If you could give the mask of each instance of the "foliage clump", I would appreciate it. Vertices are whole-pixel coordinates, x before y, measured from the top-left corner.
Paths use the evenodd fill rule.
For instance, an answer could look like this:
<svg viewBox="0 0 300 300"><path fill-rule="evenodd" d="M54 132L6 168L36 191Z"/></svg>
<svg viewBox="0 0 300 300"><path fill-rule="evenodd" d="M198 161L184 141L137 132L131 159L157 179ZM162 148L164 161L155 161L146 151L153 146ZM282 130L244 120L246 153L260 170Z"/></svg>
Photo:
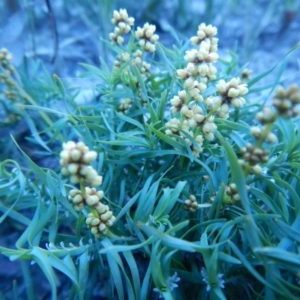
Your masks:
<svg viewBox="0 0 300 300"><path fill-rule="evenodd" d="M107 44L116 52L115 61L108 65L101 59L101 68L85 64L86 74L98 78L94 90L102 96L100 105L94 98L91 106L78 104L72 90L66 90L58 76L49 79L49 88L53 83L56 89L48 93L66 102L66 111L60 111L37 105L36 99L27 89L22 76L16 81L11 76L19 71L11 66L11 57L4 50L0 50L1 80L6 73L8 81L2 81L5 86L11 85L19 94L24 111L21 115L28 124L32 135L27 139L59 164L59 168L43 167L33 161L15 140L15 146L20 149L29 168L23 167L10 158L1 162L1 221L10 223L19 235L14 248L0 247L0 252L11 259L24 260L24 273L30 277L30 268L27 262L36 262L44 273L51 286L52 299L57 299L56 269L72 282L69 299L92 299L99 296L99 288L107 299L150 299L158 297L168 299L298 299L300 295L299 276L300 164L300 120L297 116L300 90L294 85L286 89L280 87L275 91L273 105L267 98L262 101L256 92L267 88L253 87L264 77L264 73L252 78L243 66L239 67L238 57L232 54L230 60L219 58L217 28L211 25L200 24L196 35L190 39L191 45L180 42L170 50L160 43L155 26L148 23L134 31L134 20L125 9L113 12L112 22L115 27ZM38 112L34 123L26 111L31 109ZM278 82L273 82L271 89L275 90Z"/></svg>

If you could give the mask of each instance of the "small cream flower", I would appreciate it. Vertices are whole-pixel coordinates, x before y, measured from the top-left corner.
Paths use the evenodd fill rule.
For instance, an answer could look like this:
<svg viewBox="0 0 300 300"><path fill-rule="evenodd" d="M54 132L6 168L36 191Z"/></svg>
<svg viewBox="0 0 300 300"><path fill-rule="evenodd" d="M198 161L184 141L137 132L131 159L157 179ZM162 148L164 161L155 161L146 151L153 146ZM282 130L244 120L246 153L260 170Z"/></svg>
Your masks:
<svg viewBox="0 0 300 300"><path fill-rule="evenodd" d="M104 195L103 191L98 191L94 188L85 187L85 195L82 195L81 191L77 189L74 189L70 190L68 198L72 203L74 207L74 209L78 211L83 209L85 205L94 207L98 205L99 202L103 199Z"/></svg>
<svg viewBox="0 0 300 300"><path fill-rule="evenodd" d="M225 188L225 191L228 196L230 196L233 201L240 201L240 199L241 199L237 189L237 187L235 183L231 183L230 185Z"/></svg>
<svg viewBox="0 0 300 300"><path fill-rule="evenodd" d="M279 114L280 115L285 118L291 118L296 116L300 113L299 112L296 107L300 102L300 92L298 88L295 84L292 85L286 89L280 86L278 87L276 92L274 96L273 104L277 110Z"/></svg>
<svg viewBox="0 0 300 300"><path fill-rule="evenodd" d="M261 139L263 133L264 127L261 128L257 126L254 126L250 128L250 131L251 133L255 138L257 140ZM264 139L265 142L272 144L277 142L277 137L274 133L270 132Z"/></svg>
<svg viewBox="0 0 300 300"><path fill-rule="evenodd" d="M190 195L189 198L184 201L184 209L191 212L196 212L194 211L198 210L199 206L197 202L196 197L194 195Z"/></svg>
<svg viewBox="0 0 300 300"><path fill-rule="evenodd" d="M192 66L193 66L193 77L200 76L209 80L213 80L217 77L215 75L217 71L215 67L213 65L218 59L218 54L214 52L210 52L210 48L211 42L208 40L204 40L200 45L199 49L194 49L187 51L184 57L185 60ZM191 76L188 74L184 74L181 70L180 75L182 76L186 75L185 76L186 79Z"/></svg>
<svg viewBox="0 0 300 300"><path fill-rule="evenodd" d="M200 127L205 138L205 139L210 140L214 139L214 135L213 133L217 128L217 127L214 122L214 117L212 116L208 118L204 115L202 110L198 105L194 105L191 109L191 110L193 114L189 120L188 121L189 126L192 128Z"/></svg>
<svg viewBox="0 0 300 300"><path fill-rule="evenodd" d="M124 98L123 100L122 98L119 106L119 112L123 114L126 114L131 106L132 106L132 102L133 103L132 99L128 98Z"/></svg>
<svg viewBox="0 0 300 300"><path fill-rule="evenodd" d="M275 111L272 109L268 107L263 107L262 111L258 112L255 117L262 125L272 123L276 120L277 116Z"/></svg>
<svg viewBox="0 0 300 300"><path fill-rule="evenodd" d="M247 144L245 148L244 146L241 150L241 152L243 157L244 158L239 160L240 165L244 168L248 165L250 165L250 173L252 173L258 175L262 174L262 169L260 165L259 167L259 163L264 163L268 162L269 158L269 151L266 149L260 148L255 146L251 144Z"/></svg>
<svg viewBox="0 0 300 300"><path fill-rule="evenodd" d="M108 228L112 226L114 223L116 219L116 217L114 216L112 211L110 211L108 206L103 204L99 202L95 207L97 216L92 213L89 213L87 218L86 221L87 226L90 228L92 234L97 238L98 238L103 234L107 234L108 230Z"/></svg>
<svg viewBox="0 0 300 300"><path fill-rule="evenodd" d="M182 90L178 92L178 95L174 96L170 101L171 105L172 103L171 112L174 113L175 113L181 110L182 106L185 104L186 100L187 94L185 90Z"/></svg>
<svg viewBox="0 0 300 300"><path fill-rule="evenodd" d="M5 48L1 48L0 51L0 66L4 68L5 69L9 67L11 63L11 62L13 59L13 55Z"/></svg>
<svg viewBox="0 0 300 300"><path fill-rule="evenodd" d="M205 91L207 87L205 83L196 81L193 81L193 82L190 86L188 93L194 100L198 102L202 102L203 100L203 96L201 94Z"/></svg>
<svg viewBox="0 0 300 300"><path fill-rule="evenodd" d="M198 155L203 152L203 147L202 149L203 143L203 136L201 135L197 135L195 138L195 140L197 144L197 146L192 145L192 151L194 156L196 157L200 156Z"/></svg>
<svg viewBox="0 0 300 300"><path fill-rule="evenodd" d="M97 152L93 151L90 151L88 147L82 142L76 143L72 141L66 142L68 143L63 143L63 149L60 154L60 163L62 166L61 173L65 176L69 176L71 183L75 184L80 182L81 179L83 179L87 185L93 186L97 186L102 184L102 176L98 175L97 171L93 169L93 167L87 165L94 161L95 161L97 157Z"/></svg>
<svg viewBox="0 0 300 300"><path fill-rule="evenodd" d="M230 104L235 107L237 108L243 106L246 102L246 101L242 96L246 94L248 91L247 85L245 84L240 84L240 79L238 78L233 78L228 82L224 81L226 80L221 79L216 85L217 90L220 94L221 100L221 104Z"/></svg>
<svg viewBox="0 0 300 300"><path fill-rule="evenodd" d="M217 28L211 25L206 25L205 23L201 23L198 27L197 36L195 36L191 38L191 42L196 45L200 44L202 42L207 39L209 39L214 42L213 43L214 45L217 44L218 40L218 39L212 37L215 36L217 33Z"/></svg>
<svg viewBox="0 0 300 300"><path fill-rule="evenodd" d="M172 118L170 121L165 124L165 125L167 129L165 132L167 135L175 134L178 134L178 129L180 126L180 121L176 118Z"/></svg>
<svg viewBox="0 0 300 300"><path fill-rule="evenodd" d="M156 49L155 45L159 38L160 37L156 34L154 34L156 27L155 25L150 25L149 23L145 23L143 27L144 28L138 27L135 33L136 38L139 40L139 45L146 51L150 52L154 52Z"/></svg>
<svg viewBox="0 0 300 300"><path fill-rule="evenodd" d="M130 32L131 28L134 24L134 18L128 16L126 9L120 9L120 11L114 11L113 14L112 23L116 26L113 33L110 33L109 36L112 42L116 43L121 45L124 41L123 35L128 34L126 33Z"/></svg>
<svg viewBox="0 0 300 300"><path fill-rule="evenodd" d="M185 116L186 119L190 119L193 118L194 114L191 108L186 105L183 105L180 111L183 116Z"/></svg>

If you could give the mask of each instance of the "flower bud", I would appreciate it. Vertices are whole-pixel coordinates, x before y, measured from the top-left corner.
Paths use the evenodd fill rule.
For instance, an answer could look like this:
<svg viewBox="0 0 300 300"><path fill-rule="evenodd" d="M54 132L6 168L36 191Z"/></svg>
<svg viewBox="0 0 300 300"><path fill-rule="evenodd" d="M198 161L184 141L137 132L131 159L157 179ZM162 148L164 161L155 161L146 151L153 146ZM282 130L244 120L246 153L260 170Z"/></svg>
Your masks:
<svg viewBox="0 0 300 300"><path fill-rule="evenodd" d="M83 162L87 164L91 163L93 161L97 158L97 154L98 155L96 151L90 151L86 153L85 153L83 157Z"/></svg>
<svg viewBox="0 0 300 300"><path fill-rule="evenodd" d="M70 174L72 174L72 175L77 173L79 168L79 165L75 163L72 163L68 165L67 169Z"/></svg>
<svg viewBox="0 0 300 300"><path fill-rule="evenodd" d="M81 157L81 153L78 149L74 149L70 152L70 156L73 161L78 161Z"/></svg>
<svg viewBox="0 0 300 300"><path fill-rule="evenodd" d="M257 175L261 175L263 171L261 167L258 165L256 165L252 167L251 170L253 174Z"/></svg>
<svg viewBox="0 0 300 300"><path fill-rule="evenodd" d="M85 200L87 205L89 206L93 206L99 202L99 198L95 195L89 195L88 197L87 195Z"/></svg>
<svg viewBox="0 0 300 300"><path fill-rule="evenodd" d="M112 211L107 211L107 212L101 215L100 217L101 221L105 222L109 219L110 219L113 214Z"/></svg>
<svg viewBox="0 0 300 300"><path fill-rule="evenodd" d="M76 204L83 202L83 198L81 194L77 194L72 200L73 203Z"/></svg>

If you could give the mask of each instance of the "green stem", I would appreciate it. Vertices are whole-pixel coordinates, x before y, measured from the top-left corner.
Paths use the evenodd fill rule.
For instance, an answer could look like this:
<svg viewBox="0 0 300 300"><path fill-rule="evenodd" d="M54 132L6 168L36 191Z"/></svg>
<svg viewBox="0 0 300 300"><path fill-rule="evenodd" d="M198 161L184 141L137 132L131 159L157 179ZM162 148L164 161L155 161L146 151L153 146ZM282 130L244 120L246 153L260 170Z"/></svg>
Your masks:
<svg viewBox="0 0 300 300"><path fill-rule="evenodd" d="M270 123L265 126L259 139L257 140L256 145L257 148L261 148L263 143L268 135L272 130L274 124L272 123Z"/></svg>
<svg viewBox="0 0 300 300"><path fill-rule="evenodd" d="M84 180L82 177L80 180L80 191L82 196L85 197L86 193Z"/></svg>

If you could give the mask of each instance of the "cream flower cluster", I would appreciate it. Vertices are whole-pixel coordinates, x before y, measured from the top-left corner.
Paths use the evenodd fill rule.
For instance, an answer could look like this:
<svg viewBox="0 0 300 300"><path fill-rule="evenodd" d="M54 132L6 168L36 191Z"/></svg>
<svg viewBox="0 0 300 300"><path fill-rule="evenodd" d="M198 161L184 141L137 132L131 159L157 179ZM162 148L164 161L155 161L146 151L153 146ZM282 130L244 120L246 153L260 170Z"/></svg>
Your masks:
<svg viewBox="0 0 300 300"><path fill-rule="evenodd" d="M122 98L119 106L119 112L123 114L126 114L132 105L133 102L132 99L128 98L124 98L123 100Z"/></svg>
<svg viewBox="0 0 300 300"><path fill-rule="evenodd" d="M144 59L145 52L154 52L156 49L156 44L160 37L156 33L155 35L156 27L148 23L144 23L143 27L138 27L134 34L135 39L137 43L136 45L138 49L134 53L123 52L119 54L118 59L114 63L115 68L122 68L123 78L128 78L126 84L130 85L133 80L137 90L136 97L141 103L142 106L147 106L148 102L144 96L138 79L132 71L133 67L137 68L142 76L143 79L150 76L151 64L147 63ZM122 44L124 41L123 35L129 32L134 24L134 19L128 17L127 11L123 9L119 11L114 11L114 15L112 21L112 23L116 25L115 31L110 34L110 38L114 43ZM121 99L118 109L121 113L127 113L133 102L129 99ZM127 48L132 48L132 44L128 42ZM131 78L131 82L129 82L129 78Z"/></svg>
<svg viewBox="0 0 300 300"><path fill-rule="evenodd" d="M219 57L217 53L215 52L210 52L211 46L211 44L209 40L204 40L200 45L199 49L194 49L187 51L184 57L185 60L189 63L190 63L189 68L194 68L193 73L201 78L201 81L206 82L209 80L213 80L216 78L216 74L217 70L213 65L218 59Z"/></svg>
<svg viewBox="0 0 300 300"><path fill-rule="evenodd" d="M136 50L133 54L131 58L131 55L127 52L123 52L118 56L119 60L117 60L114 62L114 66L117 68L119 68L125 63L130 60L131 61L131 65L133 65L137 66L141 74L144 75L148 76L149 73L152 65L144 61L142 57L143 55L142 51L140 50Z"/></svg>
<svg viewBox="0 0 300 300"><path fill-rule="evenodd" d="M147 74L149 73L151 68L151 64L148 63L144 61L143 60L142 58L143 54L141 50L138 50L134 52L133 55L134 58L132 64L138 66L141 73L143 74Z"/></svg>
<svg viewBox="0 0 300 300"><path fill-rule="evenodd" d="M60 154L60 163L62 167L61 173L65 176L69 176L71 183L75 184L80 182L81 179L84 179L86 185L94 187L98 186L102 184L102 176L98 175L97 171L92 167L88 165L97 159L97 152L93 151L90 151L88 147L82 142L76 143L72 141L68 142L63 144L63 149Z"/></svg>
<svg viewBox="0 0 300 300"><path fill-rule="evenodd" d="M217 48L218 50L218 39L214 37L217 33L217 28L203 23L198 28L197 36L191 38L191 42L195 45L199 45L199 48L186 51L184 58L187 62L186 68L177 70L178 78L183 81L184 90L180 90L170 101L172 115L180 112L181 120L177 123L185 127L184 131L193 136L197 133L197 137L202 146L203 141L203 137L208 140L214 140L214 131L218 128L214 122L216 116L223 118L228 118L230 105L237 108L245 104L245 100L243 97L248 91L246 84L240 83L240 78L233 78L227 82L222 79L216 85L218 96L209 96L204 99L203 94L207 88L208 81L216 79L216 74L217 70L214 65L218 59ZM165 132L167 134L173 133L182 136L182 134L176 132L176 121L173 119L165 125L167 128ZM199 106L196 102L202 102L206 107ZM193 151L197 157L200 154ZM191 141L187 142L192 148ZM170 129L170 122L174 128ZM199 134L201 131L201 139Z"/></svg>
<svg viewBox="0 0 300 300"><path fill-rule="evenodd" d="M202 132L207 140L212 140L214 137L213 132L218 128L214 123L214 117L212 116L208 117L204 116L203 110L197 105L193 105L189 106L185 104L187 101L187 94L185 90L183 90L178 92L178 95L173 97L170 101L172 105L171 109L172 113L180 112L185 118L188 122L187 121L188 126L192 129L197 127L202 129Z"/></svg>
<svg viewBox="0 0 300 300"><path fill-rule="evenodd" d="M206 40L210 40L211 43L215 48L212 49L212 51L217 51L218 39L213 37L217 34L217 28L211 25L206 25L205 23L201 23L198 27L197 36L195 36L190 39L191 41L194 45L198 45L202 42Z"/></svg>
<svg viewBox="0 0 300 300"><path fill-rule="evenodd" d="M108 206L101 203L100 202L96 208L96 214L90 213L89 213L87 218L86 221L87 226L91 229L91 233L97 238L98 238L103 234L107 234L108 230L108 227L111 227L114 223L116 219L116 217L114 216L112 211L110 211Z"/></svg>
<svg viewBox="0 0 300 300"><path fill-rule="evenodd" d="M291 118L296 116L300 113L299 112L296 107L300 102L300 93L298 88L295 84L293 85L292 85L286 89L280 86L277 90L274 96L273 104L277 110L279 114L280 115L285 118Z"/></svg>
<svg viewBox="0 0 300 300"><path fill-rule="evenodd" d="M194 81L191 83L188 79L185 83L185 87L189 89L188 90L189 95L192 99L193 100L197 102L201 102L203 101L203 97L202 94L206 89L207 88L206 84L202 82Z"/></svg>
<svg viewBox="0 0 300 300"><path fill-rule="evenodd" d="M119 68L131 58L130 53L126 52L122 52L118 57L119 60L114 61L114 66L117 68Z"/></svg>
<svg viewBox="0 0 300 300"><path fill-rule="evenodd" d="M237 108L245 104L245 100L242 96L248 92L247 85L243 83L240 83L240 78L233 78L228 82L222 79L215 85L219 96L210 96L205 99L204 100L202 95L207 88L207 82L216 79L216 74L217 70L214 65L218 60L218 56L217 52L218 48L218 39L214 37L217 33L217 28L203 23L199 25L197 35L191 38L191 42L196 45L200 45L198 49L194 49L187 51L184 57L188 64L184 69L177 70L178 78L184 81L184 87L186 88L189 99L200 102L204 102L206 107L209 111L213 110L216 115L221 118L229 118L229 113L230 105Z"/></svg>
<svg viewBox="0 0 300 300"><path fill-rule="evenodd" d="M217 111L217 115L221 118L229 118L229 113L230 105L236 108L243 106L247 102L242 96L248 92L247 84L240 83L240 78L233 78L228 82L224 81L226 80L221 79L216 85L217 90L220 96L214 97L209 99L210 103L206 105L208 105L214 109L220 107Z"/></svg>
<svg viewBox="0 0 300 300"><path fill-rule="evenodd" d="M5 69L10 69L11 67L11 63L13 59L13 55L5 48L1 48L0 51L0 66Z"/></svg>
<svg viewBox="0 0 300 300"><path fill-rule="evenodd" d="M216 87L222 98L222 105L225 101L225 103L229 103L235 107L241 107L246 102L244 98L240 96L244 95L248 92L247 85L245 84L240 84L240 79L238 78L233 78L228 82L224 81L226 80L221 80L217 83Z"/></svg>
<svg viewBox="0 0 300 300"><path fill-rule="evenodd" d="M171 111L174 115L177 111L178 113L186 102L187 104L187 94L185 90L182 90L178 92L178 95L174 96L170 101L171 105L172 103Z"/></svg>
<svg viewBox="0 0 300 300"><path fill-rule="evenodd" d="M277 136L269 130L272 130L268 124L273 124L278 116L274 110L268 107L264 107L261 111L256 114L255 118L260 122L262 126L257 125L250 128L251 133L257 142L256 146L251 144L247 144L241 151L243 158L239 160L240 165L245 169L250 168L250 173L258 175L262 174L262 168L258 163L264 163L268 162L269 156L269 150L262 148L262 143L265 142L271 144L277 143Z"/></svg>
<svg viewBox="0 0 300 300"><path fill-rule="evenodd" d="M159 38L160 37L156 34L153 33L156 31L156 26L154 25L150 25L149 23L145 23L143 27L144 28L138 27L135 33L135 37L139 40L139 44L145 51L150 52L154 52L156 49L155 45Z"/></svg>
<svg viewBox="0 0 300 300"><path fill-rule="evenodd" d="M244 159L239 159L239 163L243 168L247 168L248 165L250 165L250 173L257 175L261 175L262 173L262 167L258 164L260 163L264 163L268 162L269 158L269 152L267 149L263 149L259 147L255 147L255 146L251 144L247 144L246 147L242 148L241 151L243 158Z"/></svg>
<svg viewBox="0 0 300 300"><path fill-rule="evenodd" d="M198 155L203 152L203 137L202 135L198 135L195 137L194 138L197 145L195 147L194 143L191 147L191 151L192 150L194 156L196 157L200 156Z"/></svg>
<svg viewBox="0 0 300 300"><path fill-rule="evenodd" d="M180 135L180 130L187 131L187 133L189 129L188 124L189 123L185 120L182 122L180 122L180 120L176 118L172 118L172 119L165 124L165 125L167 129L165 132L168 136L169 135L175 134Z"/></svg>
<svg viewBox="0 0 300 300"><path fill-rule="evenodd" d="M78 211L82 210L86 206L91 207L94 209L93 213L90 213L86 219L86 223L88 227L94 235L98 238L103 234L107 234L108 228L112 226L116 219L111 210L110 212L109 206L100 202L104 197L104 193L102 190L98 191L94 188L85 187L85 192L86 193L82 194L81 190L75 189L70 190L68 198L72 203L75 210Z"/></svg>
<svg viewBox="0 0 300 300"><path fill-rule="evenodd" d="M184 84L186 88L191 88L192 83L199 77L201 82L205 83L209 80L214 80L216 76L217 69L213 65L218 59L217 48L218 50L218 39L213 37L217 34L217 28L211 25L207 25L203 23L198 26L197 36L191 38L191 42L195 45L199 45L199 49L193 49L186 52L184 58L188 63L185 69L181 69L177 70L177 74L181 80L185 80L185 84Z"/></svg>
<svg viewBox="0 0 300 300"><path fill-rule="evenodd" d="M104 195L103 191L102 190L98 191L94 188L85 187L85 194L83 195L80 190L76 189L69 190L69 194L68 198L70 202L71 201L75 210L78 211L82 210L86 205L89 206L96 208L101 200L103 199Z"/></svg>
<svg viewBox="0 0 300 300"><path fill-rule="evenodd" d="M132 56L133 56L132 61L131 59L131 64L132 66L136 66L139 70L142 75L144 75L148 76L151 68L151 64L150 64L143 60L143 52L139 49L135 51Z"/></svg>
<svg viewBox="0 0 300 300"><path fill-rule="evenodd" d="M198 157L201 152L202 154L203 148L202 149L203 144L203 137L202 135L198 135L194 136L194 134L189 128L188 122L189 121L185 120L181 123L180 120L176 118L172 118L170 121L165 124L166 128L167 128L165 132L168 135L177 135L184 139L185 142L190 146L193 153L195 157ZM190 139L185 135L187 134L194 138L196 143L196 145L194 145ZM173 137L171 137L175 140L177 139Z"/></svg>
<svg viewBox="0 0 300 300"><path fill-rule="evenodd" d="M137 68L140 72L143 78L144 77L148 77L150 74L151 64L150 64L143 60L143 52L139 49L132 54L132 56L127 52L123 52L118 56L119 60L115 61L113 65L117 68L120 68L121 66L129 61L130 61L130 64L128 64L128 67L125 67L123 72L124 72L125 77L128 77L130 72L130 66L136 66ZM120 104L118 108L119 112L126 114L131 106L132 106L133 100L128 98L124 99L121 99ZM134 77L132 77L132 81L134 79L137 90L137 94L138 98L143 106L147 106L148 104L147 100L143 98L143 95L138 79ZM128 84L129 86L129 81Z"/></svg>
<svg viewBox="0 0 300 300"><path fill-rule="evenodd" d="M241 199L237 189L237 187L235 183L232 183L228 186L226 186L225 191L226 194L235 202L240 201Z"/></svg>
<svg viewBox="0 0 300 300"><path fill-rule="evenodd" d="M223 202L224 205L228 204L232 205L235 204L241 200L241 198L238 192L237 185L234 183L230 183L228 187L227 185L225 188L225 192L228 197L224 197ZM250 189L250 188L247 184L246 187L247 193Z"/></svg>
<svg viewBox="0 0 300 300"><path fill-rule="evenodd" d="M204 115L203 111L199 106L195 105L194 106L193 105L189 111L190 112L192 112L188 121L189 126L192 128L201 128L202 132L202 133L207 140L213 140L214 136L213 132L217 129L217 127L214 122L214 116L210 116L210 117ZM182 111L185 108L183 107Z"/></svg>
<svg viewBox="0 0 300 300"><path fill-rule="evenodd" d="M111 21L116 26L113 33L110 33L109 36L112 42L116 43L120 45L124 42L124 40L123 36L129 32L130 32L131 28L134 24L134 20L135 21L133 17L129 17L127 12L126 9L120 9L120 11L116 11L116 9L113 13L113 17Z"/></svg>
<svg viewBox="0 0 300 300"><path fill-rule="evenodd" d="M256 114L255 118L263 125L267 124L274 123L277 117L277 116L276 112L272 109L268 107L263 107L261 111Z"/></svg>
<svg viewBox="0 0 300 300"><path fill-rule="evenodd" d="M14 101L18 99L18 95L16 91L12 89L8 89L6 90L5 90L3 94L4 94L4 97L12 101Z"/></svg>
<svg viewBox="0 0 300 300"><path fill-rule="evenodd" d="M191 212L194 212L199 209L199 205L198 204L195 196L194 195L190 195L189 198L184 201L184 209Z"/></svg>
<svg viewBox="0 0 300 300"><path fill-rule="evenodd" d="M245 68L245 70L244 68L240 74L240 77L242 82L245 83L249 82L251 78L252 70Z"/></svg>
<svg viewBox="0 0 300 300"><path fill-rule="evenodd" d="M251 126L250 131L254 138L258 141L262 142L266 142L270 144L273 144L277 142L277 137L274 133L270 132L266 125L267 124L271 124L275 122L277 117L277 116L276 112L272 109L268 107L264 107L261 111L256 114L255 118L260 122L262 126L261 127L257 126Z"/></svg>
<svg viewBox="0 0 300 300"><path fill-rule="evenodd" d="M177 70L178 78L183 81L184 90L179 91L170 101L171 105L171 112L174 114L180 112L183 122L179 123L187 127L186 130L192 136L196 135L197 141L200 147L198 149L190 142L192 151L196 157L202 152L203 137L208 140L211 140L215 137L213 133L217 128L214 122L214 115L207 115L197 103L202 102L206 105L203 95L207 88L207 81L215 79L217 70L214 65L218 59L217 49L218 39L214 37L217 33L217 29L211 25L205 25L203 22L198 29L197 36L191 38L191 42L195 45L199 45L199 48L186 51L184 58L187 62L186 68ZM166 127L167 127L166 134L170 134L170 130L167 122ZM175 123L174 118L169 122ZM201 135L198 134L201 131ZM195 131L197 134L193 134Z"/></svg>
<svg viewBox="0 0 300 300"><path fill-rule="evenodd" d="M11 76L14 72L14 68L12 64L13 56L7 49L1 47L0 52L0 82L2 82L3 83L5 88L6 88L3 92L3 97L11 101L15 101L19 98L19 94L15 86L12 82L11 80ZM17 118L21 116L20 115L13 113L9 113L7 118L4 120L7 122L11 122L10 117L16 116Z"/></svg>
<svg viewBox="0 0 300 300"><path fill-rule="evenodd" d="M253 135L256 140L260 140L263 138L264 141L270 144L273 144L277 142L277 137L274 133L270 132L265 136L264 135L265 126L261 127L257 126L252 126L250 129L251 134Z"/></svg>

